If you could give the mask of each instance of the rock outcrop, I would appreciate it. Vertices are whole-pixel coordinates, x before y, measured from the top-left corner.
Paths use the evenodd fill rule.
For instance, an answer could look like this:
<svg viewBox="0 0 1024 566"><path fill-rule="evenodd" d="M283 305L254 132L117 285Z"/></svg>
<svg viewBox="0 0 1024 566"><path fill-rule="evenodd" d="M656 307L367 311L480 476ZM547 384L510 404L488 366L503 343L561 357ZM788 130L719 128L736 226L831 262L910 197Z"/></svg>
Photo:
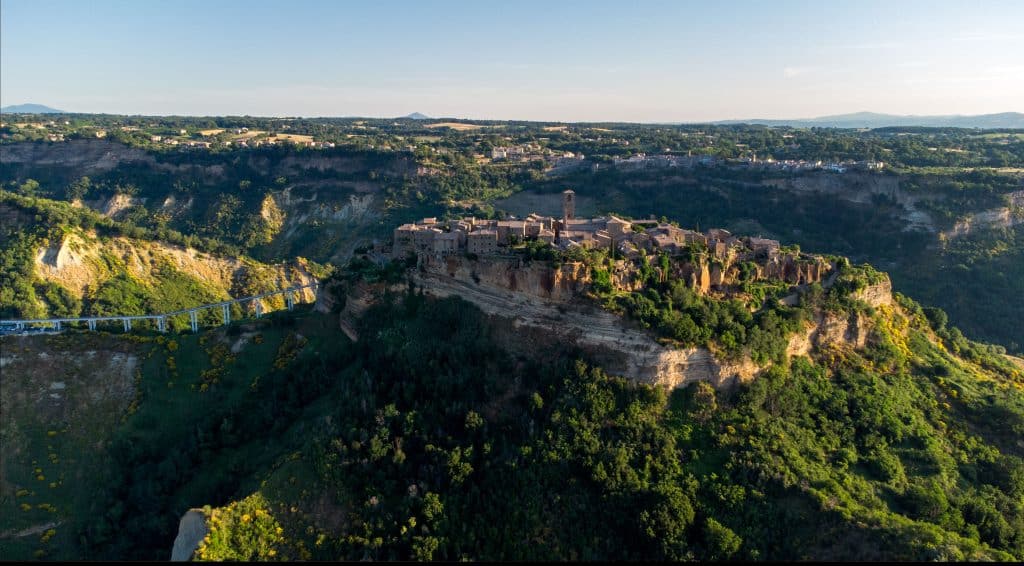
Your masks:
<svg viewBox="0 0 1024 566"><path fill-rule="evenodd" d="M339 320L339 327L351 340L358 341L357 322L373 304L377 302L388 290L396 292L402 290L400 285L389 287L382 283L372 283L358 282L345 296L345 303L340 313ZM322 303L318 302L316 309L326 313L334 307L334 299L324 299ZM325 291L320 296L331 296L337 292Z"/></svg>
<svg viewBox="0 0 1024 566"><path fill-rule="evenodd" d="M959 220L950 229L939 233L940 240L945 241L969 235L980 230L988 229L1009 228L1024 222L1024 204L1020 204L1024 197L1013 194L1008 197L1012 205L1007 207L1001 207L971 214Z"/></svg>
<svg viewBox="0 0 1024 566"><path fill-rule="evenodd" d="M562 294L555 294L553 299L426 271L412 273L413 281L428 295L441 298L456 296L474 304L488 315L504 320L511 330L499 334L498 338L513 350L529 352L552 340L576 346L611 373L621 375L647 384L677 387L696 381L704 380L721 387L752 379L760 369L748 360L734 363L717 360L711 352L704 348L677 349L662 345L647 332L629 326L625 319L587 303L566 299ZM353 301L359 305L365 304L367 297ZM363 307L356 306L350 310L353 314Z"/></svg>
<svg viewBox="0 0 1024 566"><path fill-rule="evenodd" d="M159 154L111 140L78 139L60 143L43 143L29 142L5 144L0 156L4 166L12 168L34 167L66 168L72 176L97 176L125 165L197 178L205 182L222 180L228 167L236 167L228 157L218 163L216 159L202 160L190 158L188 153ZM313 170L327 173L346 174L374 169L383 174L414 178L417 170L416 160L401 155L383 162L375 162L364 156L323 152L283 155L254 152L244 156L242 165L264 175L284 175Z"/></svg>
<svg viewBox="0 0 1024 566"><path fill-rule="evenodd" d="M420 267L409 271L410 281L426 295L439 298L458 297L471 303L492 318L494 337L511 351L536 353L554 344L575 347L609 372L643 383L674 388L696 381L706 381L719 388L751 380L763 369L748 358L725 361L706 348L674 348L659 341L649 332L637 327L628 319L604 310L580 296L591 280L583 264L552 265L546 262L524 263L521 258L490 256L476 260L458 256L435 258L423 256ZM870 328L868 318L860 314L838 315L825 313L790 340L787 351L792 356L809 355L815 347L844 344L858 348L866 345ZM339 321L342 330L353 340L358 339L356 321L387 292L401 292L405 286L359 283L348 290ZM891 304L891 286L887 280L859 291L858 298L874 306ZM694 269L692 275L698 283L713 276L710 268ZM811 275L820 275L827 263L812 263L801 269L812 269ZM630 285L629 275L612 269L612 276ZM325 301L320 308L330 310Z"/></svg>
<svg viewBox="0 0 1024 566"><path fill-rule="evenodd" d="M884 280L876 284L869 285L853 294L853 298L860 300L873 307L878 307L884 305L891 305L893 301L891 281L887 276Z"/></svg>
<svg viewBox="0 0 1024 566"><path fill-rule="evenodd" d="M540 261L527 263L519 256L486 256L474 261L462 256L450 256L445 258L423 255L421 267L426 272L464 281L471 281L481 285L556 302L567 302L585 289L590 282L590 271L581 263L571 262L556 266Z"/></svg>
<svg viewBox="0 0 1024 566"><path fill-rule="evenodd" d="M189 561L192 557L209 531L203 511L199 509L189 509L182 517L179 523L178 533L173 544L170 561Z"/></svg>
<svg viewBox="0 0 1024 566"><path fill-rule="evenodd" d="M77 297L86 296L88 290L97 288L119 272L123 272L142 282L154 284L165 275L164 270L172 269L200 281L208 289L224 297L247 295L246 281L255 278L272 283L276 289L310 284L315 280L302 262L274 266L233 258L220 257L180 246L121 237L101 239L85 232L73 232L37 251L35 265L37 274L44 280L56 283ZM283 299L263 300L266 311L283 307ZM312 290L307 289L302 292L302 301L312 301L316 298Z"/></svg>
<svg viewBox="0 0 1024 566"><path fill-rule="evenodd" d="M815 325L810 334L810 342L815 347L846 345L855 348L862 348L866 345L870 329L869 323L870 319L859 313L854 312L847 315L839 315L832 313L826 313L818 317Z"/></svg>
<svg viewBox="0 0 1024 566"><path fill-rule="evenodd" d="M875 198L883 197L899 204L904 208L903 218L906 223L905 230L922 230L935 232L935 225L933 219L922 207L923 202L932 198L914 192L903 190L900 186L899 176L864 173L847 173L843 175L836 175L822 172L781 179L771 179L764 181L763 185L798 193L818 193L831 196L844 201L861 204L871 204Z"/></svg>
<svg viewBox="0 0 1024 566"><path fill-rule="evenodd" d="M786 255L775 261L770 261L762 266L759 274L761 278L776 279L794 285L810 284L821 281L832 266L822 258L814 256L808 257L795 257L791 255Z"/></svg>

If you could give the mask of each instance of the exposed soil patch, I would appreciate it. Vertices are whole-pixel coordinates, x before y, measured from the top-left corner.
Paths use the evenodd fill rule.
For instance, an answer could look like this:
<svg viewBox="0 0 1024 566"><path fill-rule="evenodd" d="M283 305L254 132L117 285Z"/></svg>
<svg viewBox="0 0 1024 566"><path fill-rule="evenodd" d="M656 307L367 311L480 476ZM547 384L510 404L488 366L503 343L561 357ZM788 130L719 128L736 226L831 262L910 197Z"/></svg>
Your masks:
<svg viewBox="0 0 1024 566"><path fill-rule="evenodd" d="M10 531L0 532L0 539L15 538L19 538L42 534L49 529L54 528L61 524L58 522L49 522L44 524L34 526L18 531Z"/></svg>

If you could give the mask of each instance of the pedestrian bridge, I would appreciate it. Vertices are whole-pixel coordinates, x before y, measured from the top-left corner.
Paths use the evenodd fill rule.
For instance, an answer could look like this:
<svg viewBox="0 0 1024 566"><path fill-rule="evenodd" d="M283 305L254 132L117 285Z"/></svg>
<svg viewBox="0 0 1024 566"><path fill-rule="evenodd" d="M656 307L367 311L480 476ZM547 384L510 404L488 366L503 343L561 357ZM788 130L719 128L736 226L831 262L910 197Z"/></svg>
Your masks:
<svg viewBox="0 0 1024 566"><path fill-rule="evenodd" d="M131 331L134 324L150 320L158 331L166 332L168 328L168 318L178 316L188 315L192 332L199 332L199 314L207 310L220 311L223 325L231 323L231 305L238 305L244 307L251 306L257 318L263 315L262 299L283 295L287 309L292 310L297 302L301 302L304 290L311 289L315 297L319 286L318 282L309 284L256 295L159 314L126 316L109 316L18 320L0 320L0 334L18 334L36 332L58 332L66 328L84 324L91 331L96 331L99 323L120 322L123 326L125 332Z"/></svg>

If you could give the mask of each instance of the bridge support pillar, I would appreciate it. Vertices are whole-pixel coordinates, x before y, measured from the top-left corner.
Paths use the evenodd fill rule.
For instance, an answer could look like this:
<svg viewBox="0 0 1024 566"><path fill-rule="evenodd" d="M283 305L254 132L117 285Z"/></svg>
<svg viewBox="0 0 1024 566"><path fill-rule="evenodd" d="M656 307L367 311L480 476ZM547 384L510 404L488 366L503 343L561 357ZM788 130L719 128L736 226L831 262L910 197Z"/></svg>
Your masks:
<svg viewBox="0 0 1024 566"><path fill-rule="evenodd" d="M262 304L259 298L254 300L255 306L255 316L256 318L260 318L262 314Z"/></svg>
<svg viewBox="0 0 1024 566"><path fill-rule="evenodd" d="M193 333L198 333L198 320L197 311L193 310L189 311L190 323L191 329Z"/></svg>
<svg viewBox="0 0 1024 566"><path fill-rule="evenodd" d="M161 332L166 332L166 318L162 316L161 316L157 318L157 323L158 331Z"/></svg>
<svg viewBox="0 0 1024 566"><path fill-rule="evenodd" d="M230 304L222 305L223 319L223 324L227 326L230 322Z"/></svg>
<svg viewBox="0 0 1024 566"><path fill-rule="evenodd" d="M54 321L54 322L53 326L54 330L59 331L61 330L61 322L59 321Z"/></svg>
<svg viewBox="0 0 1024 566"><path fill-rule="evenodd" d="M91 331L95 331L96 329L97 324L95 320L89 320L87 321L88 329Z"/></svg>
<svg viewBox="0 0 1024 566"><path fill-rule="evenodd" d="M125 318L123 319L122 320L125 333L126 332L128 332L132 330L132 326L131 319Z"/></svg>
<svg viewBox="0 0 1024 566"><path fill-rule="evenodd" d="M295 297L294 292L289 290L285 292L285 297L287 308L289 311L293 310L295 302Z"/></svg>

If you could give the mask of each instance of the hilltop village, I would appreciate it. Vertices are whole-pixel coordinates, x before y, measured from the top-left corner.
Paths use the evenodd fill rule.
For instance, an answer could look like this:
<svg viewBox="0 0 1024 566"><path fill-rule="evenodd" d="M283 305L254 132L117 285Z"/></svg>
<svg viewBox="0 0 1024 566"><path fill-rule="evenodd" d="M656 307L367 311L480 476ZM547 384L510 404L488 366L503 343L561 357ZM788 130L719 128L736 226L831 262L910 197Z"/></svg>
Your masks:
<svg viewBox="0 0 1024 566"><path fill-rule="evenodd" d="M392 256L399 259L411 253L441 257L457 254L493 255L507 252L511 246L530 240L543 241L562 251L576 247L615 249L623 258L638 258L642 250L649 253L660 252L677 255L694 243L705 244L713 257L723 260L739 252L748 251L770 260L779 258L780 244L775 240L755 237L739 238L722 229L712 229L703 233L653 221L631 221L612 216L592 218L575 218L575 192L567 189L563 194L563 212L561 218L531 214L524 219L492 220L467 217L444 224L433 218L402 225L394 230Z"/></svg>
<svg viewBox="0 0 1024 566"><path fill-rule="evenodd" d="M532 214L522 219L491 220L468 217L442 223L431 217L395 228L391 257L404 258L414 255L421 272L492 285L496 288L560 301L566 300L590 287L595 272L578 261L571 260L573 250L608 250L613 261L607 265L612 287L627 292L643 289L646 269L653 269L659 279L671 277L680 279L696 292L733 296L746 293L744 282L762 281L802 286L822 281L836 267L824 257L782 247L778 241L759 237L738 237L723 229L711 229L702 233L655 220L627 220L617 217L575 218L576 195L571 189L562 192L562 218ZM556 250L569 253L566 261L554 264L553 268L535 269L521 253L524 242L545 241ZM653 261L663 255L666 260Z"/></svg>
<svg viewBox="0 0 1024 566"><path fill-rule="evenodd" d="M729 267L746 260L758 265L759 276L778 279L793 284L811 283L819 280L829 267L821 258L783 249L777 240L755 237L738 237L723 229L709 229L704 233L653 220L630 221L614 216L591 218L577 218L575 214L575 192L567 189L562 194L562 218L532 214L522 219L495 220L467 217L445 223L432 218L399 226L393 233L392 257L399 258L415 254L421 264L433 264L450 256L465 255L480 257L510 255L516 245L532 240L546 242L558 250L577 248L614 250L617 257L627 260L638 260L643 255L652 256L662 253L672 256L687 255L696 245L707 250L706 275L696 273L690 276L694 286L702 288L724 283Z"/></svg>

